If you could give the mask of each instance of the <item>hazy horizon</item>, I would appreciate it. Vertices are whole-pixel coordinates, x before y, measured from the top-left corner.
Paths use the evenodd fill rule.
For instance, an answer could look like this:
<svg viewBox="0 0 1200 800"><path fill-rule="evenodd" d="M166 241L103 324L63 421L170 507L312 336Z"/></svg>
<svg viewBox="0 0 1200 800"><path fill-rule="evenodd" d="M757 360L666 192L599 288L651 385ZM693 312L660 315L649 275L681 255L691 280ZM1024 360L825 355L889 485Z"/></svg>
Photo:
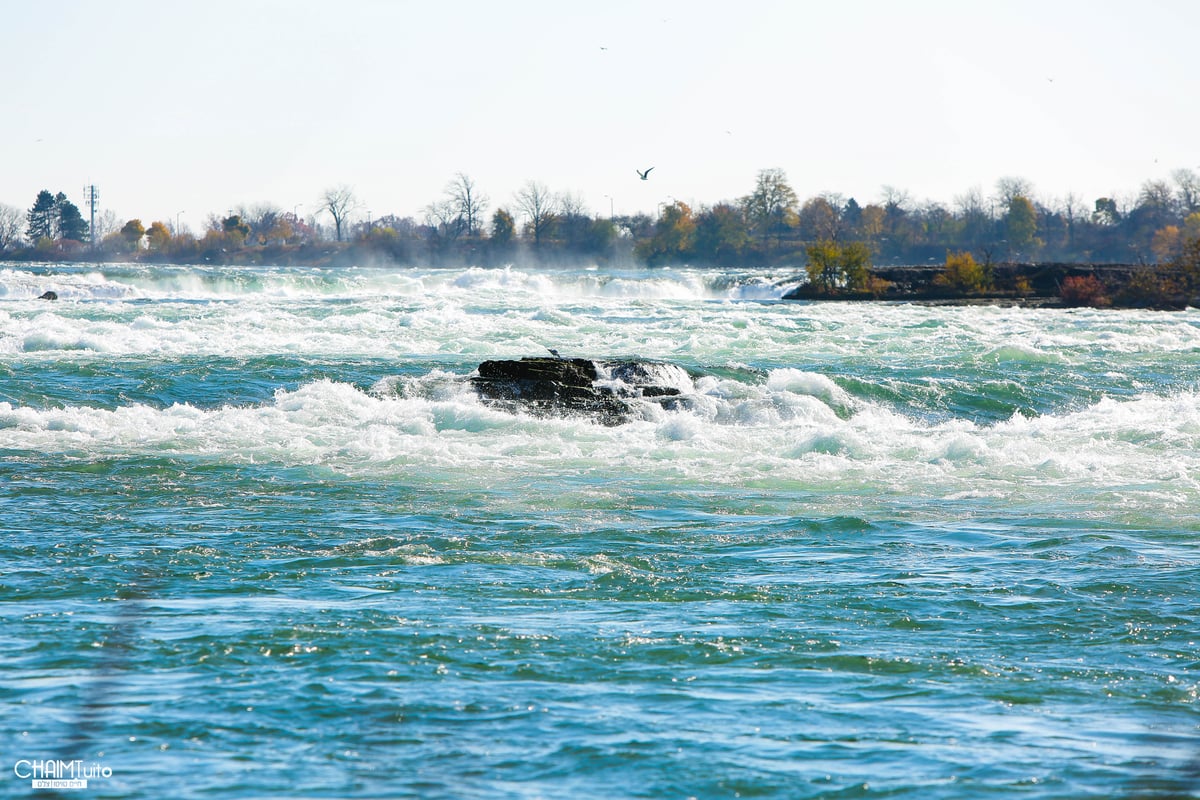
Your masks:
<svg viewBox="0 0 1200 800"><path fill-rule="evenodd" d="M331 14L313 3L252 2L164 8L139 0L98 4L80 2L11 8L0 39L20 74L0 102L7 124L1 131L0 202L27 209L40 189L66 192L77 204L89 182L100 189L100 208L123 218L172 220L198 231L208 215L259 203L311 215L325 188L351 185L367 214L421 217L457 172L470 176L496 209L529 180L580 199L593 214L652 212L662 202L714 203L748 194L760 169L781 167L801 198L832 191L866 204L880 199L883 185L944 205L976 187L988 194L1000 177L1021 177L1034 184L1036 198L1129 196L1148 180L1168 180L1175 169L1200 169L1194 138L1200 118L1189 92L1191 39L1200 27L1200 6L1163 0L1132 8L1113 2L1012 3L987 8L932 1L902 6L873 1L830 8L782 2L635 4L580 9L547 3L442 6L358 0ZM635 172L653 166L648 182Z"/></svg>

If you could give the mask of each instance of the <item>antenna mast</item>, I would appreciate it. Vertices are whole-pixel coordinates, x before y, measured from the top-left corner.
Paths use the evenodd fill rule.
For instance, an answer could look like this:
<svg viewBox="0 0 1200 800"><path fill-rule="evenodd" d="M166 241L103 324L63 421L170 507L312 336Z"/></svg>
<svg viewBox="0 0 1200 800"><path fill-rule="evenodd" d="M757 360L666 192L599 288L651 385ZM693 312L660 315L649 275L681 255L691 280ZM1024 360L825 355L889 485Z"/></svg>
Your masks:
<svg viewBox="0 0 1200 800"><path fill-rule="evenodd" d="M84 187L84 201L88 206L90 210L89 241L91 251L94 253L96 249L95 224L95 217L99 196L98 190L94 184L90 184Z"/></svg>

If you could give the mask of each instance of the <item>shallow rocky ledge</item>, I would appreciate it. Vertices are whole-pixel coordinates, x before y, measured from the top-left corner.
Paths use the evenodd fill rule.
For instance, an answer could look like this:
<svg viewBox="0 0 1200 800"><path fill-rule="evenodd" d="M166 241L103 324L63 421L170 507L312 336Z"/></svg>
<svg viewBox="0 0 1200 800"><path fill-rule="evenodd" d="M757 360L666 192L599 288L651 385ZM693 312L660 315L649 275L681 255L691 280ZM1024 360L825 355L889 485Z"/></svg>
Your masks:
<svg viewBox="0 0 1200 800"><path fill-rule="evenodd" d="M480 364L476 375L469 379L482 400L489 405L513 411L521 410L541 416L585 415L605 425L620 425L634 417L634 403L648 400L670 408L679 400L682 391L669 383L686 374L679 367L635 360L594 361L580 358L529 357L518 360L489 360Z"/></svg>

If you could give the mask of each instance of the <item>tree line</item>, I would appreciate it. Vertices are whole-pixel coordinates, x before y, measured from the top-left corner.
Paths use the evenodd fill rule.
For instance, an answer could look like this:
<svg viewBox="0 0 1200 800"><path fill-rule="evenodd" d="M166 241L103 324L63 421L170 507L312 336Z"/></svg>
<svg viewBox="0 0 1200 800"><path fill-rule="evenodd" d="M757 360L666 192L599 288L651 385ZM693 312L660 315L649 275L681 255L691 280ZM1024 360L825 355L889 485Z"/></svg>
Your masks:
<svg viewBox="0 0 1200 800"><path fill-rule="evenodd" d="M592 213L578 197L530 180L496 208L470 177L461 173L449 180L443 195L423 208L420 217L388 215L371 218L350 186L331 187L320 196L314 213L304 216L270 205L240 206L223 215L210 215L199 236L166 220L116 219L109 211L101 214L94 231L66 195L42 190L27 211L0 203L0 256L9 259L154 260L187 263L361 263L372 260L401 265L497 265L514 262L726 266L817 265L835 260L853 243L850 261L885 265L938 263L952 253L967 253L982 262L1048 262L1114 264L1159 264L1178 258L1200 235L1200 175L1189 169L1175 170L1170 181L1148 180L1132 196L1083 199L1071 193L1054 201L1037 200L1031 182L1021 178L1001 178L989 195L974 187L949 203L914 201L906 191L884 186L880 200L864 204L831 191L801 201L782 169L762 169L746 196L695 207L670 197L653 214L605 215Z"/></svg>

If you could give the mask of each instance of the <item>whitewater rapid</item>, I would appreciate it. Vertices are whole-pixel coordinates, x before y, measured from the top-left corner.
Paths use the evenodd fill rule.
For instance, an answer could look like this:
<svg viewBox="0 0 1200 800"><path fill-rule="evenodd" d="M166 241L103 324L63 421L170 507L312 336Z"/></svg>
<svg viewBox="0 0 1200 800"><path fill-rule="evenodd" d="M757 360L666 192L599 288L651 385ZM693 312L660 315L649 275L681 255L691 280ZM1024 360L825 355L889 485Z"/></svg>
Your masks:
<svg viewBox="0 0 1200 800"><path fill-rule="evenodd" d="M636 474L656 484L706 485L746 491L808 487L831 506L851 501L860 511L912 497L966 498L989 505L1106 501L1114 514L1148 514L1157 504L1198 505L1200 414L1196 379L1200 334L1196 314L779 302L793 275L766 271L731 274L690 270L628 272L485 270L330 270L121 266L29 274L12 267L0 271L0 353L24 371L56 365L75 371L92 362L168 370L181 357L234 381L287 361L292 379L259 387L257 402L225 395L200 376L156 403L96 392L92 400L56 403L38 397L36 378L21 396L0 400L0 448L87 457L131 453L246 463L315 464L347 476L419 471L432 482L460 485L482 469L497 481L585 472L617 482ZM574 356L652 358L678 367L685 408L669 411L645 402L634 421L610 432L583 418L543 419L489 408L478 400L466 379L481 359L544 354L549 346ZM63 298L55 303L33 299L49 285Z"/></svg>

